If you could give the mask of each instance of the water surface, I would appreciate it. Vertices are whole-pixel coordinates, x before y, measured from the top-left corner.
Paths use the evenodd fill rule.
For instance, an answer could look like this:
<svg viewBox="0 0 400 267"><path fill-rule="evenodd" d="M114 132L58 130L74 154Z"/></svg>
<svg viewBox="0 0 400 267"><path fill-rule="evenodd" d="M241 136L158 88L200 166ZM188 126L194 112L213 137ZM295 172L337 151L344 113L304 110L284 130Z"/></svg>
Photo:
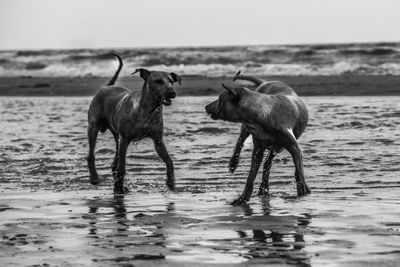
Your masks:
<svg viewBox="0 0 400 267"><path fill-rule="evenodd" d="M89 185L85 159L87 151L86 116L90 98L57 98L1 97L0 102L1 135L0 146L0 188L1 192L0 217L0 262L22 266L30 264L116 265L123 264L145 265L149 263L170 266L192 263L205 264L267 264L308 266L313 265L361 266L370 263L393 267L400 258L400 199L399 161L400 143L399 123L400 111L400 97L314 97L304 98L310 109L310 123L300 141L304 156L306 178L313 194L297 199L293 175L294 167L288 152L281 153L274 162L271 172L269 198L253 197L247 206L233 207L227 204L242 191L248 171L252 146L250 139L245 146L236 174L229 174L227 166L240 128L237 124L210 120L203 108L214 97L180 97L164 110L165 142L175 163L178 193L168 193L165 184L165 167L154 151L151 139L131 144L127 160L127 185L131 192L122 200L112 199L112 178L110 168L114 153L114 142L110 133L100 134L96 151L98 171L103 182L98 186Z"/></svg>

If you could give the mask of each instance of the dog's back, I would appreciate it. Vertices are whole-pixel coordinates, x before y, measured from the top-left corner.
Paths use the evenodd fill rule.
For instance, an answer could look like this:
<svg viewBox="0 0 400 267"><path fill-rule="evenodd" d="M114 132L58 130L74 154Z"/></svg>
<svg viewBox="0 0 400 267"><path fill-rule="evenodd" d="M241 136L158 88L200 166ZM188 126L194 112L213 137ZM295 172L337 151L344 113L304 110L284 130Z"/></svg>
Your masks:
<svg viewBox="0 0 400 267"><path fill-rule="evenodd" d="M289 97L289 99L294 105L296 107L299 114L296 124L293 129L293 134L295 135L296 139L299 138L304 131L307 125L309 116L308 117L308 112L307 108L305 104L302 100L291 87L282 82L278 81L267 81L269 82L264 82L258 86L255 90L255 92L271 95L280 95Z"/></svg>
<svg viewBox="0 0 400 267"><path fill-rule="evenodd" d="M270 81L260 84L255 90L256 92L268 94L273 95L296 95L295 91L290 87L284 83L279 81Z"/></svg>
<svg viewBox="0 0 400 267"><path fill-rule="evenodd" d="M107 128L111 127L114 131L118 131L117 121L115 121L115 118L124 118L126 114L129 114L133 111L138 109L140 100L140 93L136 90L131 90L127 88L120 86L110 85L112 86L106 86L100 89L93 99L90 105L89 112L89 120L95 120L100 127L102 132ZM121 112L125 114L123 114L117 114Z"/></svg>

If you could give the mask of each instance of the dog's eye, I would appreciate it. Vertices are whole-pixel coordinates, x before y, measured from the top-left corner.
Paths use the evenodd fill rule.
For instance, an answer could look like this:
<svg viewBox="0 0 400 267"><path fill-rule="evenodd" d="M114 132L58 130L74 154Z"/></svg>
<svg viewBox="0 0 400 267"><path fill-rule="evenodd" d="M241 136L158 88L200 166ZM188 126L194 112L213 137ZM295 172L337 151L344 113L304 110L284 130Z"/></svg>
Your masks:
<svg viewBox="0 0 400 267"><path fill-rule="evenodd" d="M163 82L163 80L161 79L156 79L154 82L158 84L162 84Z"/></svg>
<svg viewBox="0 0 400 267"><path fill-rule="evenodd" d="M218 98L218 102L217 103L218 107L221 107L223 103L223 101L221 101L221 98Z"/></svg>

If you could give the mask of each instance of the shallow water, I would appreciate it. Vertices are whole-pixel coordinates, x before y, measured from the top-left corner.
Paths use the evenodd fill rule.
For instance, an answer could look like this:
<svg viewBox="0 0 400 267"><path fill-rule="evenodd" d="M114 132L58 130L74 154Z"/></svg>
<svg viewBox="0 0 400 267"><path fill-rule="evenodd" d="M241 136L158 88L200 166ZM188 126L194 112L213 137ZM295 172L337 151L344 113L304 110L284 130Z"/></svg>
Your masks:
<svg viewBox="0 0 400 267"><path fill-rule="evenodd" d="M271 171L270 198L253 197L246 207L233 207L227 204L243 190L250 163L251 139L246 144L236 174L230 174L227 167L240 127L236 124L210 120L204 111L204 105L215 97L181 97L164 110L165 142L175 163L178 192L171 194L166 190L164 164L157 157L150 139L130 145L127 161L127 183L131 192L122 200L112 199L112 179L110 168L114 151L114 142L110 132L99 136L96 154L98 171L103 181L100 186L90 186L84 157L87 153L86 126L86 111L91 98L46 98L2 97L0 101L1 124L0 177L1 202L0 211L0 262L21 265L47 263L52 264L69 263L75 265L144 264L149 263L174 266L191 262L198 264L277 264L354 266L369 263L394 266L400 258L400 189L399 170L400 134L398 130L400 111L400 97L314 97L304 98L310 109L310 123L300 141L304 156L306 179L312 191L310 196L295 198L294 169L289 153L284 152L275 160Z"/></svg>

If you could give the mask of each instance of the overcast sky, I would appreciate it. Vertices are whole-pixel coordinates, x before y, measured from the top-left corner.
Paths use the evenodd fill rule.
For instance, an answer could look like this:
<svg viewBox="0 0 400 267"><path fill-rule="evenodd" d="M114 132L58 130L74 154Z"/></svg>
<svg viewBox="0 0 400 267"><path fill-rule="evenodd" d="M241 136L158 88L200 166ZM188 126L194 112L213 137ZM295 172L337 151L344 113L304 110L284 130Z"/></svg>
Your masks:
<svg viewBox="0 0 400 267"><path fill-rule="evenodd" d="M181 46L244 45L251 44L290 44L305 43L400 41L400 0L0 0L0 49L84 48L151 47Z"/></svg>

